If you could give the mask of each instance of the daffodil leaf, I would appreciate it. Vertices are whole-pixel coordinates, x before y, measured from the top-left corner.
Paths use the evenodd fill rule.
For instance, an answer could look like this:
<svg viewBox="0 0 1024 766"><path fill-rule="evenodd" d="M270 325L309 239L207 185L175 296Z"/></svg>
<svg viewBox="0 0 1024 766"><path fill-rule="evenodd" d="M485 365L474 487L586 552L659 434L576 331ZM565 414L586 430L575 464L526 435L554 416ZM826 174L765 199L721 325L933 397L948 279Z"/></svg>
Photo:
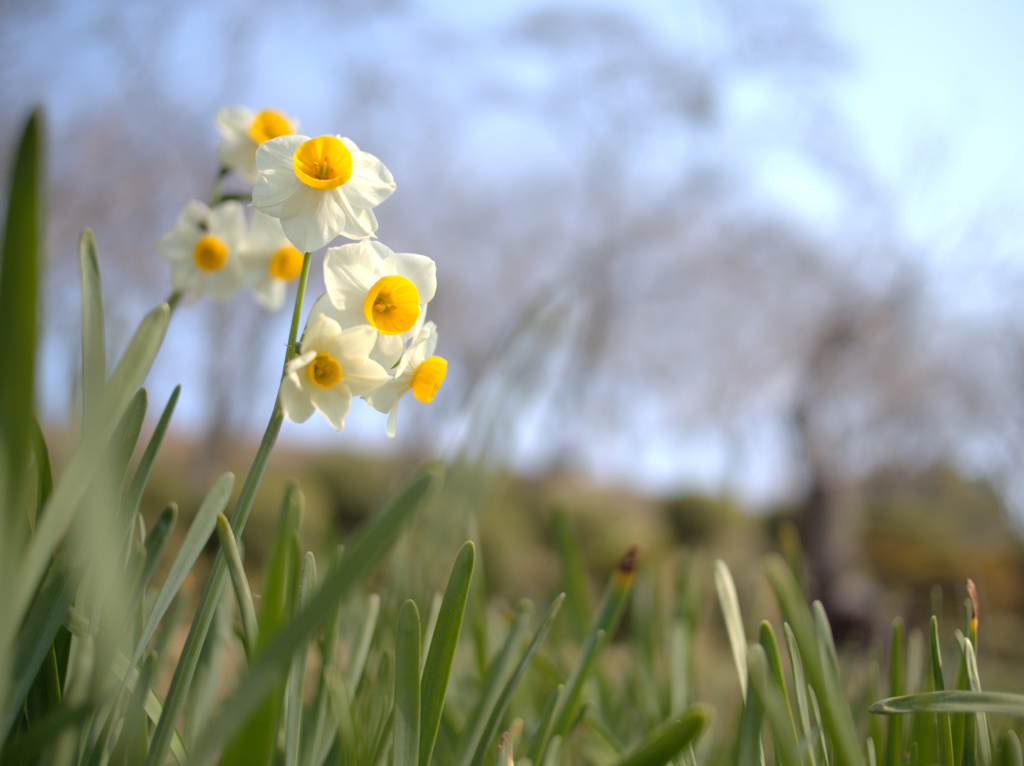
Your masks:
<svg viewBox="0 0 1024 766"><path fill-rule="evenodd" d="M654 730L646 737L628 754L619 761L617 766L662 766L670 761L697 738L711 718L711 710L706 706L692 706L677 719Z"/></svg>
<svg viewBox="0 0 1024 766"><path fill-rule="evenodd" d="M441 605L439 615L433 631L423 670L420 737L419 766L429 766L437 731L439 726L452 664L461 628L475 560L475 547L472 542L466 542L458 552Z"/></svg>
<svg viewBox="0 0 1024 766"><path fill-rule="evenodd" d="M382 559L405 524L419 509L433 500L439 490L443 476L443 469L440 463L433 461L424 465L389 502L382 513L370 522L347 550L338 567L328 573L318 591L281 631L271 639L250 668L249 672L222 705L219 713L211 719L190 754L190 764L203 764L237 729L287 669L295 652L317 632L334 612L334 607L345 594Z"/></svg>
<svg viewBox="0 0 1024 766"><path fill-rule="evenodd" d="M394 766L416 766L419 751L420 731L420 662L421 650L419 613L414 601L406 600L399 613L396 640L395 692L393 738Z"/></svg>
<svg viewBox="0 0 1024 766"><path fill-rule="evenodd" d="M869 711L878 714L903 714L921 712L952 713L988 713L1006 715L1024 718L1024 695L1010 693L961 690L925 692L883 699L870 706Z"/></svg>
<svg viewBox="0 0 1024 766"><path fill-rule="evenodd" d="M136 644L131 661L133 668L142 655L149 641L195 562L198 558L214 530L217 516L224 508L230 496L234 483L234 476L230 472L220 476L208 492L196 514L163 583L157 595L142 633Z"/></svg>
<svg viewBox="0 0 1024 766"><path fill-rule="evenodd" d="M100 415L99 408L105 383L106 365L106 356L104 332L104 315L100 275L93 232L87 228L82 231L79 241L79 266L81 286L82 312L81 340L82 362L82 412L86 431L92 429L92 420Z"/></svg>
<svg viewBox="0 0 1024 766"><path fill-rule="evenodd" d="M4 327L0 342L0 439L6 463L2 468L7 485L4 514L21 514L21 504L13 502L22 489L19 479L24 473L32 422L37 324L37 304L43 224L42 206L43 184L42 176L43 144L41 112L36 111L30 116L23 129L15 157L8 194L0 270L0 327ZM4 518L4 534L8 542L18 544L11 534L21 526L24 520Z"/></svg>
<svg viewBox="0 0 1024 766"><path fill-rule="evenodd" d="M516 668L505 685L490 715L478 744L473 763L484 763L488 745L497 733L500 722L505 715L511 702L512 698L533 658L545 639L566 598L566 593L561 593L552 603L542 623L535 633L526 649L523 653Z"/></svg>

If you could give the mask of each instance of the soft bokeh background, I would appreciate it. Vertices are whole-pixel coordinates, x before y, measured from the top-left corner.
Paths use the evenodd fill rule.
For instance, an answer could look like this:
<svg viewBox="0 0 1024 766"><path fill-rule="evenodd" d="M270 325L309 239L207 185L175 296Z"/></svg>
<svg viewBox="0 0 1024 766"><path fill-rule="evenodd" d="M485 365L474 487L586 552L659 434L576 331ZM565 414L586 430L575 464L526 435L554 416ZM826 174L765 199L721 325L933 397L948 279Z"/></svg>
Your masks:
<svg viewBox="0 0 1024 766"><path fill-rule="evenodd" d="M403 401L397 440L388 442L379 414L356 406L342 435L320 423L286 424L281 445L387 455L429 453L518 472L578 498L590 483L670 500L666 518L717 520L729 508L789 511L798 521L824 591L857 613L874 598L855 533L896 495L911 497L870 551L894 549L867 571L877 579L912 548L899 534L936 528L960 544L973 535L1005 542L1011 573L1021 559L1004 517L1022 519L1024 484L1020 478L1024 416L1024 215L1024 102L1019 97L1024 51L1015 38L1024 10L1006 3L722 1L532 2L153 2L7 0L0 5L0 145L6 153L26 112L41 101L49 118L51 202L42 409L54 429L73 415L78 341L76 238L84 225L95 229L106 293L111 349L120 349L143 311L169 294L168 269L151 248L189 198L207 199L216 170L213 114L224 104L277 108L298 118L306 134L341 133L384 160L398 181L398 192L378 210L380 239L394 250L426 253L438 261L439 291L431 307L450 377L431 407ZM151 381L153 400L163 402L177 381L185 386L174 428L189 444L183 464L204 467L240 434L258 435L273 402L287 321L241 296L224 307L205 298L177 313ZM953 547L926 570L960 572L963 556ZM725 505L677 505L695 492L729 499ZM955 506L943 528L934 509ZM316 273L310 299L323 288Z"/></svg>

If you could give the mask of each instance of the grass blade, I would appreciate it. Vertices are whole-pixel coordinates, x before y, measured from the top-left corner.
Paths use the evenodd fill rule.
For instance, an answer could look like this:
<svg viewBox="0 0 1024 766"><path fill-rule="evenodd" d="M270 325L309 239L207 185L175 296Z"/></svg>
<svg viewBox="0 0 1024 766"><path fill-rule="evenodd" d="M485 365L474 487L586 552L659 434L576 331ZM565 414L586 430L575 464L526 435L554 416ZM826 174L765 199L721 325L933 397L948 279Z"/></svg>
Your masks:
<svg viewBox="0 0 1024 766"><path fill-rule="evenodd" d="M1024 695L999 692L985 692L966 690L949 690L945 691L926 692L881 700L870 706L869 711L873 713L894 715L921 712L934 712L974 714L978 713L999 714L1024 718Z"/></svg>
<svg viewBox="0 0 1024 766"><path fill-rule="evenodd" d="M692 707L676 720L657 729L644 738L635 748L618 762L617 766L663 766L674 758L697 738L712 717L711 708L698 705Z"/></svg>
<svg viewBox="0 0 1024 766"><path fill-rule="evenodd" d="M473 707L471 715L464 728L460 741L460 747L455 762L458 766L470 766L488 719L500 696L503 683L511 671L516 649L522 638L533 610L532 604L524 599L517 607L514 619L502 646L487 670L477 703Z"/></svg>
<svg viewBox="0 0 1024 766"><path fill-rule="evenodd" d="M1022 754L1021 743L1016 733L1011 730L1007 730L1004 734L1001 740L999 754L999 766L1024 766L1024 754Z"/></svg>
<svg viewBox="0 0 1024 766"><path fill-rule="evenodd" d="M976 741L979 760L982 766L991 766L992 760L992 749L989 729L986 715L984 711L975 711L974 721L976 729ZM965 643L965 655L967 667L967 673L970 690L981 693L981 686L976 657L972 642L969 638ZM976 620L972 620L972 628L976 638Z"/></svg>
<svg viewBox="0 0 1024 766"><path fill-rule="evenodd" d="M564 590L567 596L567 610L574 633L578 639L583 639L592 614L592 609L578 542L571 524L564 509L558 508L553 511L553 523L562 571Z"/></svg>
<svg viewBox="0 0 1024 766"><path fill-rule="evenodd" d="M747 682L746 639L737 594L732 576L725 562L720 559L714 562L714 582L727 632L733 659L735 664L743 698L747 699Z"/></svg>
<svg viewBox="0 0 1024 766"><path fill-rule="evenodd" d="M82 231L79 240L79 265L82 307L81 345L82 357L82 413L84 430L89 431L94 427L93 421L100 416L100 405L106 377L106 356L104 332L104 313L100 275L93 232L87 228Z"/></svg>
<svg viewBox="0 0 1024 766"><path fill-rule="evenodd" d="M454 655L460 633L475 560L475 545L469 540L461 548L457 555L441 604L440 612L434 629L423 670L418 766L429 766L441 717Z"/></svg>
<svg viewBox="0 0 1024 766"><path fill-rule="evenodd" d="M821 674L821 688L824 693L818 696L827 729L827 733L833 744L836 763L840 766L858 766L863 763L851 707L844 693L839 671L838 659L829 621L823 607L820 602L816 601L812 604L813 616L818 645Z"/></svg>
<svg viewBox="0 0 1024 766"><path fill-rule="evenodd" d="M39 512L45 505L53 491L53 476L49 452L43 433L37 419L33 417L33 432L32 447L36 464L37 486L36 508Z"/></svg>
<svg viewBox="0 0 1024 766"><path fill-rule="evenodd" d="M396 663L394 693L393 766L416 766L420 747L420 659L421 643L419 614L414 601L406 600L399 612L396 639Z"/></svg>
<svg viewBox="0 0 1024 766"><path fill-rule="evenodd" d="M893 621L890 657L890 670L889 697L898 697L903 695L904 689L904 659L903 654L904 632L902 619L898 617ZM902 722L899 718L891 717L888 723L886 738L886 753L885 762L886 766L899 766L901 762L902 750Z"/></svg>
<svg viewBox="0 0 1024 766"><path fill-rule="evenodd" d="M285 766L298 766L301 741L301 729L304 694L304 685L309 646L307 642L293 658L287 684L285 739ZM306 604L316 588L317 576L315 558L311 552L307 552L303 560L298 585L298 603L299 609Z"/></svg>
<svg viewBox="0 0 1024 766"><path fill-rule="evenodd" d="M772 668L772 662L761 644L750 647L748 658L750 685L754 694L760 701L762 709L770 724L776 755L776 763L788 766L802 766L794 723L786 696L777 676Z"/></svg>
<svg viewBox="0 0 1024 766"><path fill-rule="evenodd" d="M161 444L181 391L181 386L177 385L174 389L157 423L137 466L131 482L122 499L121 519L131 519L138 510L144 489L149 477L158 451Z"/></svg>
<svg viewBox="0 0 1024 766"><path fill-rule="evenodd" d="M242 680L221 707L220 712L209 723L190 756L190 764L204 764L246 718L253 708L284 672L294 652L323 626L324 621L334 612L334 607L348 591L382 559L405 524L419 509L433 500L440 487L444 470L439 462L431 461L424 465L392 499L381 514L371 521L348 549L338 567L325 577L323 584L310 601L277 636L273 637Z"/></svg>
<svg viewBox="0 0 1024 766"><path fill-rule="evenodd" d="M761 736L766 713L762 695L748 694L745 698L736 745L735 760L736 764L764 764L763 745ZM764 669L766 662L760 664L760 669ZM764 654L758 646L751 649L759 649L759 653Z"/></svg>
<svg viewBox="0 0 1024 766"><path fill-rule="evenodd" d="M479 741L473 762L478 765L484 763L489 744L497 734L502 719L505 715L515 692L534 656L544 641L566 598L564 593L555 598L541 625L535 633L512 675L507 682L490 715Z"/></svg>
<svg viewBox="0 0 1024 766"><path fill-rule="evenodd" d="M216 524L216 517L224 508L230 496L234 483L234 476L230 473L225 473L217 479L204 498L158 593L140 639L131 658L131 665L134 666L142 655L149 641L188 574L212 534Z"/></svg>
<svg viewBox="0 0 1024 766"><path fill-rule="evenodd" d="M13 606L5 612L17 624L71 519L104 458L108 442L154 358L166 331L169 315L168 305L161 304L146 316L135 333L104 391L102 412L93 431L86 434L73 455L44 512L22 563L13 593Z"/></svg>
<svg viewBox="0 0 1024 766"><path fill-rule="evenodd" d="M7 712L0 724L0 732L6 732L13 723L14 717L24 701L64 619L67 611L79 588L82 566L87 562L83 554L92 549L85 536L77 533L92 530L97 519L81 518L76 525L76 533L69 534L64 553L58 553L48 571L39 592L31 603L24 623L18 634L14 648L13 696ZM146 408L146 395L144 390L138 390L117 425L110 443L101 461L101 465L111 478L118 480L123 476L140 431Z"/></svg>
<svg viewBox="0 0 1024 766"><path fill-rule="evenodd" d="M794 694L797 702L798 718L800 723L799 738L802 742L811 743L812 731L810 717L810 708L807 691L808 687L804 673L803 664L793 631L788 623L784 623L783 627L793 675ZM807 746L806 750L809 754L812 766L817 763L814 747Z"/></svg>
<svg viewBox="0 0 1024 766"><path fill-rule="evenodd" d="M365 618L361 629L359 638L351 655L344 677L347 687L354 695L362 678L372 639L378 622L380 610L380 598L378 594L372 593L367 596L367 602L364 612Z"/></svg>
<svg viewBox="0 0 1024 766"><path fill-rule="evenodd" d="M552 727L552 735L564 737L568 734L584 684L592 669L608 635L615 629L635 578L638 549L633 545L621 559L610 579L597 616L592 624L581 648L579 657L565 684L566 690L559 700Z"/></svg>
<svg viewBox="0 0 1024 766"><path fill-rule="evenodd" d="M43 239L43 133L41 112L36 111L27 120L16 151L7 201L0 269L0 352L0 476L0 577L5 584L29 575L21 566L21 552L30 532L25 503L29 501L28 486L24 480L30 448L34 414L34 391L40 256ZM14 640L28 602L49 561L44 560L21 592L6 587L0 591L0 614L4 614L6 626L0 629L0 720L13 720L8 697ZM6 734L5 726L0 732L0 741Z"/></svg>
<svg viewBox="0 0 1024 766"><path fill-rule="evenodd" d="M542 746L548 739L554 711L560 697L564 692L564 684L559 684L550 694L540 715L536 729L527 747L526 760L532 763L537 762L537 756Z"/></svg>
<svg viewBox="0 0 1024 766"><path fill-rule="evenodd" d="M228 569L240 611L246 657L251 662L253 658L257 640L258 632L255 610L251 592L238 549L226 517L220 512L215 520L221 547L225 554Z"/></svg>
<svg viewBox="0 0 1024 766"><path fill-rule="evenodd" d="M292 480L287 486L272 538L272 548L265 568L260 611L257 622L258 640L253 655L253 662L262 653L272 637L277 634L296 610L300 562L300 551L298 537L304 503L304 498L297 484ZM221 766L251 766L270 765L275 755L286 693L284 678L276 681L264 695L249 717L228 743L221 758Z"/></svg>
<svg viewBox="0 0 1024 766"><path fill-rule="evenodd" d="M5 459L5 478L7 483L4 514L19 513L20 505L13 502L17 496L18 478L23 476L32 426L34 393L38 287L43 236L43 133L41 112L36 111L29 118L22 132L16 154L8 193L0 276L0 325L4 330L0 337L0 426L0 453ZM12 543L21 542L7 536L22 525L22 520L4 518L3 534Z"/></svg>

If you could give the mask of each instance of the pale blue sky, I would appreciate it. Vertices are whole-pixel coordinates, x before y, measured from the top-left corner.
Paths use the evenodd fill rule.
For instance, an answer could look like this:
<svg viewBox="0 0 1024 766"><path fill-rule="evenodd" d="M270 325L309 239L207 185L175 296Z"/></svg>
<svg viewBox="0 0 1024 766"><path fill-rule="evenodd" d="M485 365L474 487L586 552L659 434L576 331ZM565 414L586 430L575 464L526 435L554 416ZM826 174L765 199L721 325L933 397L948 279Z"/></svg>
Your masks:
<svg viewBox="0 0 1024 766"><path fill-rule="evenodd" d="M970 4L945 0L824 0L811 6L821 25L845 51L845 65L828 77L827 99L848 130L847 147L865 161L886 202L890 224L920 245L921 257L935 267L937 285L953 285L950 295L970 309L988 301L994 286L975 276L978 266L1004 261L1024 268L1024 100L1021 96L1024 77L1024 4L984 0ZM263 17L244 20L249 29L274 29L260 37L246 82L227 84L218 79L219 32L227 22L218 6L167 16L162 50L167 52L168 94L184 103L229 89L235 101L258 107L272 104L299 116L310 133L334 132L331 107L318 96L346 74L319 68L315 45L342 45L346 41L318 39L316 19L290 20L284 7L261 6ZM431 0L413 5L414 24L394 25L385 17L360 30L359 47L413 83L418 75L445 79L445 88L459 90L461 73L492 69L508 77L529 78L537 74L494 44L495 36L510 22L547 3ZM11 25L0 38L60 40L59 45L37 46L23 69L0 72L0 91L18 94L7 101L10 113L42 97L56 122L74 119L75 110L120 87L109 57L89 35L107 32L88 1L53 5L60 18L43 17L24 29ZM764 195L813 219L851 213L836 209L826 187L800 159L778 153L758 159ZM683 0L605 1L604 7L630 11L647 20L664 45L715 45L713 25L708 23L706 6ZM651 442L648 454L616 454L617 445L608 445L609 467L655 487L679 480L679 460L665 458L679 447ZM354 408L343 444L387 445L379 415L364 408ZM419 34L425 28L458 37L460 56L446 62L433 60L418 74L428 50ZM284 439L337 443L338 436L327 426L313 422L285 429ZM715 450L698 445L689 464L705 479L720 470ZM134 16L166 12L144 5L124 4L116 17L129 29ZM733 93L736 110L760 110L758 89ZM573 0L563 5L593 8L596 0ZM202 140L211 152L217 138L212 129ZM467 154L487 150L469 143ZM189 409L183 400L181 413L187 421Z"/></svg>

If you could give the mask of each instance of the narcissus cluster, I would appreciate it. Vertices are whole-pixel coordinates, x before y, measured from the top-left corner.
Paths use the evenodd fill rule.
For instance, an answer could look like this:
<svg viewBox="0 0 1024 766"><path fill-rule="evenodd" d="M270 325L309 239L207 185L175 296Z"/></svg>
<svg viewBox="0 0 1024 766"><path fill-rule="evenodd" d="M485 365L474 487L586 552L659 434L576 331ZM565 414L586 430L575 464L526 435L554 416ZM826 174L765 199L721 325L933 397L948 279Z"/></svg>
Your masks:
<svg viewBox="0 0 1024 766"><path fill-rule="evenodd" d="M290 352L281 383L280 402L285 418L302 423L318 410L332 426L341 431L353 397L360 397L387 416L387 435L395 436L398 401L409 391L422 402L431 402L445 376L448 362L433 354L437 344L437 327L426 319L427 306L436 291L435 261L423 255L394 252L374 238L379 224L373 210L396 190L392 174L378 158L359 149L351 139L332 134L313 137L296 134L298 122L279 111L228 107L217 113L215 123L222 137L217 155L222 167L210 204L189 201L175 225L156 242L156 251L171 263L173 287L177 294L204 295L227 302L241 286L249 288L260 305L274 311L284 304L287 283L298 281L297 302L302 300L311 254L342 236L355 242L328 249L323 263L327 292L315 301L301 337ZM253 186L248 222L238 194L227 197L220 192L220 179L232 172Z"/></svg>

